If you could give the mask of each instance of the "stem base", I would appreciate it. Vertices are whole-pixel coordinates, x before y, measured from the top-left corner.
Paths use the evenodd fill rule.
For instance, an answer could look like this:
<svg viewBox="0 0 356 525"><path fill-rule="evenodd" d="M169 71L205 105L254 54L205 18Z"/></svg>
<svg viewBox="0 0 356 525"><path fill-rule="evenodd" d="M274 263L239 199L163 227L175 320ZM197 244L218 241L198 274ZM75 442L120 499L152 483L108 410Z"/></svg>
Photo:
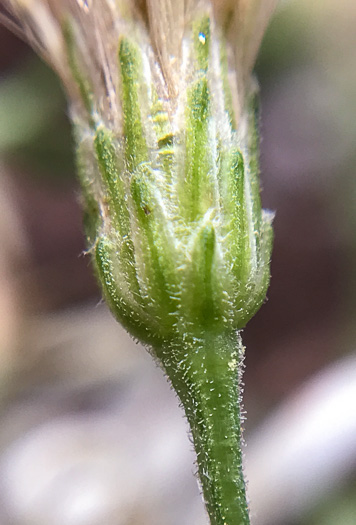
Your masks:
<svg viewBox="0 0 356 525"><path fill-rule="evenodd" d="M205 503L212 525L250 525L242 465L241 436L240 384L243 356L244 351L239 333L224 334L207 333L202 338L187 338L182 342L174 341L158 355L183 405L191 429L197 457L198 470Z"/></svg>

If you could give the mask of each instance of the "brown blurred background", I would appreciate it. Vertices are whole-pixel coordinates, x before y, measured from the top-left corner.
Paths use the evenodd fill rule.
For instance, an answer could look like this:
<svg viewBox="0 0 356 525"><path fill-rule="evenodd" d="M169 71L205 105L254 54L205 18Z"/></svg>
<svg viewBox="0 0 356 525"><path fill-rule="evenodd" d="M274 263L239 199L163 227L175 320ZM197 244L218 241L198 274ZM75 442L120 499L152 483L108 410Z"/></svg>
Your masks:
<svg viewBox="0 0 356 525"><path fill-rule="evenodd" d="M112 319L101 299L84 246L78 185L76 181L70 131L63 94L55 77L23 43L0 27L0 525L203 525L207 522L194 478L193 455L184 420L170 387L144 350L129 338ZM276 210L272 279L266 304L243 332L247 348L244 401L248 416L246 424L246 463L253 519L255 525L356 525L356 285L356 167L356 5L354 0L293 0L282 2L265 38L257 66L262 101L262 178L264 207Z"/></svg>

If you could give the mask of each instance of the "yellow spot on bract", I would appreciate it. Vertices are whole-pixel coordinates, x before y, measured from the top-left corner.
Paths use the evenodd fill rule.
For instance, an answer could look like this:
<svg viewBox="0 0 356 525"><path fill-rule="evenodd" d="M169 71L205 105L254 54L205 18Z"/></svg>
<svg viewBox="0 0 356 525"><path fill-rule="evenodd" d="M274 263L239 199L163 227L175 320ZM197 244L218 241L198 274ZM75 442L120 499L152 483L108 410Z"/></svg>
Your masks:
<svg viewBox="0 0 356 525"><path fill-rule="evenodd" d="M234 358L230 360L228 364L229 369L233 371L236 370L238 363L236 359Z"/></svg>

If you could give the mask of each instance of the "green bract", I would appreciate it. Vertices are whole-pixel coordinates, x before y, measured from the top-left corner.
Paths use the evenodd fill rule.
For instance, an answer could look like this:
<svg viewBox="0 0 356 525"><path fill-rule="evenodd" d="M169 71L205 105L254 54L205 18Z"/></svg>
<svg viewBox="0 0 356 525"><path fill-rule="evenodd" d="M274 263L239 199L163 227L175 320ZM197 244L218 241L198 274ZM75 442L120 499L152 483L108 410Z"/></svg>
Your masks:
<svg viewBox="0 0 356 525"><path fill-rule="evenodd" d="M229 332L244 326L264 300L269 281L269 263L272 239L271 215L261 210L259 190L258 138L254 95L250 97L242 129L236 130L228 82L226 76L227 67L223 42L216 37L212 40L209 17L203 17L192 25L184 58L183 83L174 111L157 94L143 45L128 36L122 36L118 46L119 80L119 94L123 118L121 135L108 127L93 111L91 131L84 135L78 127L79 163L86 199L87 232L104 292L114 314L131 333L143 342L156 347L190 333L200 334L209 329L216 333ZM92 159L95 165L89 169L83 157ZM80 90L85 93L85 82L80 80ZM84 101L87 106L89 97L84 94ZM76 68L71 50L72 67Z"/></svg>

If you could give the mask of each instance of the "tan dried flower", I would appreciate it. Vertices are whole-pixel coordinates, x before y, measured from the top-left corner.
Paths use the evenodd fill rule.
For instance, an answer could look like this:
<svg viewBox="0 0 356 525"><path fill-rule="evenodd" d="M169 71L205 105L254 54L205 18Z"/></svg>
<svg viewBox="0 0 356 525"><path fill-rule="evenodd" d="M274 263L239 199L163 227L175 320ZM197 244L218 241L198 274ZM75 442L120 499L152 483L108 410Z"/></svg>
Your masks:
<svg viewBox="0 0 356 525"><path fill-rule="evenodd" d="M104 106L108 103L112 111L118 116L117 86L118 82L117 47L119 36L130 35L146 47L151 61L157 64L162 74L160 89L164 95L168 93L173 104L182 88L182 71L185 41L193 20L197 19L200 13L208 13L215 22L214 31L227 40L227 51L232 92L240 95L239 106L243 103L241 99L246 87L264 31L278 0L89 0L3 0L0 9L0 20L25 39L59 74L73 102L76 90L73 84L73 72L68 64L67 48L63 26L70 20L83 72L95 90L95 99L101 101ZM235 105L236 116L240 114L241 108Z"/></svg>

